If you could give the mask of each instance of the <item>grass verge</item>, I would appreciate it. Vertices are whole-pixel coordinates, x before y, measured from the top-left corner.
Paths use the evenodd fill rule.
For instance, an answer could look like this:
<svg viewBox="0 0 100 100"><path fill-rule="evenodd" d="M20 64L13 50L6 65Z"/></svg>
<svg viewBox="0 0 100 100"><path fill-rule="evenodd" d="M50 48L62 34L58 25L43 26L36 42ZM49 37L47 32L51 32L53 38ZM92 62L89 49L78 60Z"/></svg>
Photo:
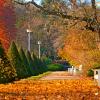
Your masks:
<svg viewBox="0 0 100 100"><path fill-rule="evenodd" d="M38 76L32 76L26 79L29 80L37 80L45 76L46 76L51 73L51 71L47 71L49 72L46 72L42 74L36 75Z"/></svg>

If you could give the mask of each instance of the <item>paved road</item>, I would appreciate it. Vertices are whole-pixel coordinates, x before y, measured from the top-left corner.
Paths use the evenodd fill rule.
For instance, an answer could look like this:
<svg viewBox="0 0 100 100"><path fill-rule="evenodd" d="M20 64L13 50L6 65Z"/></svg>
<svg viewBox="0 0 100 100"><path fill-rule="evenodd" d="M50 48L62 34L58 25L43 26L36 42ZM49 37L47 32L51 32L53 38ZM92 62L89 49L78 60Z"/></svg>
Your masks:
<svg viewBox="0 0 100 100"><path fill-rule="evenodd" d="M59 80L72 79L80 79L80 77L78 76L73 75L75 76L71 75L70 75L66 72L68 71L55 71L57 72L52 72L48 75L44 77L40 78L40 80Z"/></svg>

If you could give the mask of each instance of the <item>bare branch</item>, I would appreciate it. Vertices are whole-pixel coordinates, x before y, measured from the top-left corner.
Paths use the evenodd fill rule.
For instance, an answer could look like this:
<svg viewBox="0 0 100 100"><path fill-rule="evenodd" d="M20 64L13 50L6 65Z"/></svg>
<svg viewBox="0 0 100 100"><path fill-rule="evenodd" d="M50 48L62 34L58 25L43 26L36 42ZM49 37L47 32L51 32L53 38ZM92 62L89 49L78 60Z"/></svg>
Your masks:
<svg viewBox="0 0 100 100"><path fill-rule="evenodd" d="M57 11L52 11L48 9L46 9L43 7L39 5L35 2L34 1L35 0L32 0L32 1L23 3L15 0L13 1L17 3L17 4L24 5L32 4L41 10L49 15L53 15L58 16L63 18L76 20L85 21L87 22L88 20L92 21L92 19L87 19L87 17L83 17L82 19L82 17L78 17L69 15L66 13L61 12Z"/></svg>
<svg viewBox="0 0 100 100"><path fill-rule="evenodd" d="M84 21L87 22L87 25L86 28L93 31L95 30L95 27L94 27L96 25L96 27L99 27L100 25L99 22L97 21L97 19L94 18L97 18L96 13L96 12L94 17L87 17L87 12L85 12L86 14L84 17L77 17L77 16L69 15L67 12L64 12L59 10L58 11L55 11L55 10L51 10L44 7L44 6L38 5L36 2L34 2L34 0L31 1L30 2L25 2L23 3L23 2L16 1L14 0L14 2L16 2L17 4L20 4L20 5L29 5L29 4L33 4L35 7L39 8L42 12L45 12L47 15L54 15L54 16L57 16L65 19L69 19L69 20L78 20L78 21ZM99 31L100 29L98 28ZM95 10L96 11L96 9ZM93 23L95 23L93 24ZM96 24L94 25L94 24ZM93 0L94 1L94 0ZM94 5L93 5L94 6ZM85 10L85 9L84 10ZM92 24L93 24L93 25Z"/></svg>

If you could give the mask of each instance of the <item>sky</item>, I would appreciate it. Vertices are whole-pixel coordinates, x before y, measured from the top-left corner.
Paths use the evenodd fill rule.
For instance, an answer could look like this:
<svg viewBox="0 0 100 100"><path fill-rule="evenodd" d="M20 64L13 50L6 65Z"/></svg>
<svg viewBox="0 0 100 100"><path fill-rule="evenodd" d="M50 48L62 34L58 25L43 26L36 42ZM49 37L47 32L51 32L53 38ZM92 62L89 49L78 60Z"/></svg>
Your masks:
<svg viewBox="0 0 100 100"><path fill-rule="evenodd" d="M38 4L42 3L41 2L41 0L33 0ZM31 0L24 0L27 1L33 1Z"/></svg>
<svg viewBox="0 0 100 100"><path fill-rule="evenodd" d="M39 4L40 4L41 0L33 0L36 2Z"/></svg>

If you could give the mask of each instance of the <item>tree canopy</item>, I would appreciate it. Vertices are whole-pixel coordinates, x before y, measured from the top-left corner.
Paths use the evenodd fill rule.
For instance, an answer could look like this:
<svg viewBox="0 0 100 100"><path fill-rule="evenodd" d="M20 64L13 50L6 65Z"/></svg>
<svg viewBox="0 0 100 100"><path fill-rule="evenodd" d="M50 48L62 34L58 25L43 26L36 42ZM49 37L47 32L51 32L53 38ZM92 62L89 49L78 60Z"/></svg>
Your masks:
<svg viewBox="0 0 100 100"><path fill-rule="evenodd" d="M13 5L11 1L12 0L4 0L0 1L0 39L2 43L4 48L7 49L8 49L9 46L12 39L13 40L15 38L16 30L15 23L16 25L16 19Z"/></svg>

